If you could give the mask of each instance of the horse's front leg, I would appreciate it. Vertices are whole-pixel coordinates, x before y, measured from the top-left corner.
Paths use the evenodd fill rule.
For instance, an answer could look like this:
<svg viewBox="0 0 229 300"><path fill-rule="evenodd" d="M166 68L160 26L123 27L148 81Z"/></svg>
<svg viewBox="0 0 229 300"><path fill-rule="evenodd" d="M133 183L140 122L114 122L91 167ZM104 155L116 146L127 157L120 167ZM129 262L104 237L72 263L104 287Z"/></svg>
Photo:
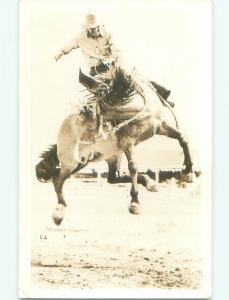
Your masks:
<svg viewBox="0 0 229 300"><path fill-rule="evenodd" d="M61 167L59 174L56 178L53 179L54 188L57 195L58 205L55 210L52 217L56 225L58 225L62 222L66 205L63 194L63 186L66 179L70 177L73 172L79 165L78 158L79 157L78 152L78 147L76 135L78 129L76 120L76 116L74 114L66 118L62 124L57 138L57 154Z"/></svg>
<svg viewBox="0 0 229 300"><path fill-rule="evenodd" d="M133 214L139 214L140 212L139 208L138 191L138 187L137 183L138 179L138 171L136 163L134 160L134 146L131 142L124 150L124 152L127 158L128 162L128 167L131 177L131 181L132 183L130 192L131 198L131 203L129 207L129 212Z"/></svg>
<svg viewBox="0 0 229 300"><path fill-rule="evenodd" d="M71 173L71 170L67 168L63 167L62 167L58 176L59 177L54 178L53 181L55 191L57 195L58 200L58 204L52 216L53 220L56 225L60 225L63 219L65 207L67 206L63 195L63 186L66 179L70 177Z"/></svg>

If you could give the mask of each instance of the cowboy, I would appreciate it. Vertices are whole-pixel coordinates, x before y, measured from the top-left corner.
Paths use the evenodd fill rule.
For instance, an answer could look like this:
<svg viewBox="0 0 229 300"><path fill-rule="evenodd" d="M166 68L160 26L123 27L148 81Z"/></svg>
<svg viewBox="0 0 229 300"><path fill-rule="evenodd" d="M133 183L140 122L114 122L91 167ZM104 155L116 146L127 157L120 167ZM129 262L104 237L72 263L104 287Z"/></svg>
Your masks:
<svg viewBox="0 0 229 300"><path fill-rule="evenodd" d="M56 62L64 55L68 54L74 49L80 48L82 51L88 68L86 76L82 73L80 68L79 77L79 82L89 88L93 86L97 81L98 85L102 83L104 79L110 79L112 75L112 71L114 66L119 66L123 64L121 56L121 52L116 46L114 42L110 33L106 31L105 26L100 24L94 14L87 14L85 20L84 29L72 42L61 49L59 53L55 57ZM170 94L170 91L153 81L150 82L163 99L166 101ZM91 76L91 82L89 81Z"/></svg>
<svg viewBox="0 0 229 300"><path fill-rule="evenodd" d="M107 75L105 77L110 77L109 71L111 70L114 65L120 64L121 58L121 53L115 45L113 41L112 37L110 33L106 31L105 27L100 24L94 14L87 14L85 22L84 29L72 42L61 49L59 53L55 57L56 62L64 55L68 54L74 49L80 48L82 50L88 69L87 76L92 76L93 77L102 73ZM80 83L84 84L83 77L80 69L79 79Z"/></svg>

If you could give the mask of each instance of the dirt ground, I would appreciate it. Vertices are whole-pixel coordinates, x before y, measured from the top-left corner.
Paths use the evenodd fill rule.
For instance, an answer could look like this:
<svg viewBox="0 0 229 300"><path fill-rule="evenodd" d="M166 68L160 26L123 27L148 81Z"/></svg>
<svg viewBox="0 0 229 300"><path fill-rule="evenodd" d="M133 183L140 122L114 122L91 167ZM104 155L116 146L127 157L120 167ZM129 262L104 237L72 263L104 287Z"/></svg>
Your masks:
<svg viewBox="0 0 229 300"><path fill-rule="evenodd" d="M68 205L63 223L58 227L52 222L51 216L56 204L56 199L52 184L34 183L33 194L37 196L32 205L32 248L31 267L33 284L37 287L44 288L129 288L193 289L200 289L203 284L203 248L202 239L204 232L203 207L203 200L201 196L201 181L191 184L185 188L177 187L174 181L164 184L160 184L158 193L150 193L143 187L139 186L139 198L141 202L141 215L132 215L128 212L130 184L108 185L104 179L90 180L75 179L71 178L66 182L64 190Z"/></svg>

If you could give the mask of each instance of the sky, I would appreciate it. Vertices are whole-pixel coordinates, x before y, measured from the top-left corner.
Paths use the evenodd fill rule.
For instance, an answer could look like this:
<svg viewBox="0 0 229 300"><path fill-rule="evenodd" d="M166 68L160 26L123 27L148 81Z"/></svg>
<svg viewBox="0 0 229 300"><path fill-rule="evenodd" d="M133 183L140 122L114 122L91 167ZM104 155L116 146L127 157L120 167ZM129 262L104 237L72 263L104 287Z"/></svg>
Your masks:
<svg viewBox="0 0 229 300"><path fill-rule="evenodd" d="M145 76L159 83L172 91L169 100L175 103L175 112L185 136L187 137L196 157L196 165L206 164L209 159L209 147L211 147L211 47L211 15L210 2L205 0L124 1L60 1L41 0L33 1L22 0L21 5L20 48L20 79L22 116L29 114L28 121L31 149L31 156L32 162L38 160L38 155L50 145L56 143L56 137L62 121L69 114L81 96L79 91L83 88L78 84L78 69L83 62L83 57L79 49L73 51L56 62L54 58L61 48L80 32L86 12L95 12L101 21L112 34L125 59ZM165 150L177 151L178 161L180 156L180 149L177 142L164 138L154 138L140 145L136 151L139 157L145 152L146 161L151 155L158 164L159 154Z"/></svg>

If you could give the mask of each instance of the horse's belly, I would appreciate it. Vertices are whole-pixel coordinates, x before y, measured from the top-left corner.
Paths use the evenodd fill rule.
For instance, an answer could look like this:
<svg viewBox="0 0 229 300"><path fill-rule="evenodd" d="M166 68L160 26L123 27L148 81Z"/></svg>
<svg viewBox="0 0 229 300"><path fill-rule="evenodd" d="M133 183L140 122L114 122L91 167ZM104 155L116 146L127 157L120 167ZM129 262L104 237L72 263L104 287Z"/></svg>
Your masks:
<svg viewBox="0 0 229 300"><path fill-rule="evenodd" d="M79 145L79 153L78 155L81 161L85 159L85 158L89 161L93 161L93 162L106 160L107 159L114 155L121 153L121 150L118 148L117 143L117 139L115 135L104 140L97 141L97 142L92 144L86 145Z"/></svg>

